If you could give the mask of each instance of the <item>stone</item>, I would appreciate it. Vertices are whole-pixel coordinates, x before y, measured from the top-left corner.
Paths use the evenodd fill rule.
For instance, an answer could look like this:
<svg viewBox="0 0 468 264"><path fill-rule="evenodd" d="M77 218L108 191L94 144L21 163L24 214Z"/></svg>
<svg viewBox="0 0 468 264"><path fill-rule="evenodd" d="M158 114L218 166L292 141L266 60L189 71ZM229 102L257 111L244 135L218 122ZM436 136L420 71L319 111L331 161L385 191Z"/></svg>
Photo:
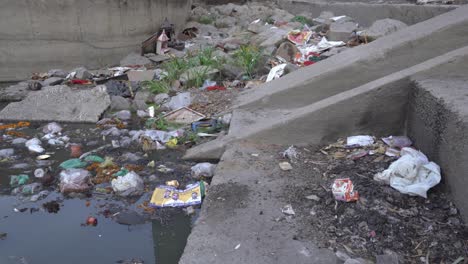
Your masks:
<svg viewBox="0 0 468 264"><path fill-rule="evenodd" d="M48 76L51 77L65 78L67 77L69 73L61 69L53 69L48 71Z"/></svg>
<svg viewBox="0 0 468 264"><path fill-rule="evenodd" d="M61 84L64 80L63 78L59 77L51 77L47 79L42 82L42 83L44 87L48 86L52 86Z"/></svg>
<svg viewBox="0 0 468 264"><path fill-rule="evenodd" d="M322 24L330 24L332 22L331 18L334 17L334 13L333 13L329 11L322 11L319 16L319 17L313 20L316 22Z"/></svg>
<svg viewBox="0 0 468 264"><path fill-rule="evenodd" d="M227 43L224 45L224 49L227 51L232 51L236 50L240 48L240 45L233 43Z"/></svg>
<svg viewBox="0 0 468 264"><path fill-rule="evenodd" d="M346 264L365 264L365 262L363 262L357 259L350 259L352 258L348 259L343 263Z"/></svg>
<svg viewBox="0 0 468 264"><path fill-rule="evenodd" d="M266 25L261 21L257 23L251 23L247 28L247 30L254 33L259 34L264 31L270 27L272 26Z"/></svg>
<svg viewBox="0 0 468 264"><path fill-rule="evenodd" d="M120 66L131 66L138 65L142 66L146 65L151 64L151 61L147 58L136 53L132 53L128 55L125 58L120 61Z"/></svg>
<svg viewBox="0 0 468 264"><path fill-rule="evenodd" d="M226 64L223 65L221 69L221 74L226 77L232 79L236 79L240 77L243 73L243 69L234 65L226 63Z"/></svg>
<svg viewBox="0 0 468 264"><path fill-rule="evenodd" d="M165 93L160 93L162 94L157 94L154 98L154 100L153 98L154 103L159 105L165 103L168 99L169 101L170 96L169 95Z"/></svg>
<svg viewBox="0 0 468 264"><path fill-rule="evenodd" d="M183 107L188 107L191 103L192 100L190 92L184 92L186 93L181 93L176 96L172 97L171 97L170 101L164 104L164 106L172 110L176 110Z"/></svg>
<svg viewBox="0 0 468 264"><path fill-rule="evenodd" d="M213 78L215 74L219 72L217 69L212 68L208 66L197 66L192 68L191 68L181 74L179 80L182 82L187 82L195 79L198 75L202 74L206 76L208 80Z"/></svg>
<svg viewBox="0 0 468 264"><path fill-rule="evenodd" d="M291 164L288 162L283 162L279 163L279 168L280 166L281 170L286 171L292 170L293 169Z"/></svg>
<svg viewBox="0 0 468 264"><path fill-rule="evenodd" d="M35 91L41 90L41 89L43 86L42 82L38 81L29 81L28 84L28 90Z"/></svg>
<svg viewBox="0 0 468 264"><path fill-rule="evenodd" d="M126 97L127 98L132 96L132 94L130 91L130 87L127 85L130 84L131 88L131 89L135 94L140 88L140 87L139 83L135 82L126 82L114 80L110 80L104 85L107 87L107 91L109 95Z"/></svg>
<svg viewBox="0 0 468 264"><path fill-rule="evenodd" d="M368 30L365 31L366 35L372 38L376 38L384 36L392 33L407 27L407 25L401 21L387 18L388 19L383 19L375 21Z"/></svg>
<svg viewBox="0 0 468 264"><path fill-rule="evenodd" d="M72 70L74 71L71 72L75 72L75 77L73 78L80 79L91 79L93 77L92 73L89 72L86 68L82 67Z"/></svg>
<svg viewBox="0 0 468 264"><path fill-rule="evenodd" d="M267 37L264 41L260 43L260 46L263 47L278 46L285 38L285 36L287 36L288 31L282 29L274 28L272 29L268 29L270 30L263 32L265 33Z"/></svg>
<svg viewBox="0 0 468 264"><path fill-rule="evenodd" d="M376 256L376 264L397 264L399 263L399 259L397 254L395 252L388 250L384 250L385 254Z"/></svg>
<svg viewBox="0 0 468 264"><path fill-rule="evenodd" d="M154 79L155 75L155 71L153 70L147 70L143 71L131 70L132 71L128 71L127 74L129 81L139 82L142 81L151 81Z"/></svg>
<svg viewBox="0 0 468 264"><path fill-rule="evenodd" d="M137 110L137 116L140 118L144 118L149 116L148 112L143 110Z"/></svg>
<svg viewBox="0 0 468 264"><path fill-rule="evenodd" d="M332 48L327 51L322 53L321 55L324 56L328 57L336 55L348 49L348 47L344 46L342 47L336 47Z"/></svg>
<svg viewBox="0 0 468 264"><path fill-rule="evenodd" d="M278 48L275 54L275 56L278 56L284 59L288 62L294 62L295 56L296 54L300 52L296 46L292 43L288 42L283 42Z"/></svg>
<svg viewBox="0 0 468 264"><path fill-rule="evenodd" d="M171 57L167 55L163 55L151 54L151 56L148 56L148 54L145 54L145 58L146 57L151 61L157 63L159 63L170 59Z"/></svg>
<svg viewBox="0 0 468 264"><path fill-rule="evenodd" d="M118 112L114 114L113 113L113 117L117 118L121 120L127 120L131 119L131 112L128 110L122 110Z"/></svg>
<svg viewBox="0 0 468 264"><path fill-rule="evenodd" d="M24 138L17 138L13 140L12 143L12 144L16 145L23 144L28 140Z"/></svg>
<svg viewBox="0 0 468 264"><path fill-rule="evenodd" d="M288 63L285 68L284 70L284 74L282 75L285 75L295 71L301 68L298 65L290 63Z"/></svg>
<svg viewBox="0 0 468 264"><path fill-rule="evenodd" d="M20 83L0 89L0 101L5 102L21 101L22 100L26 97L29 92L28 87L28 82L20 82Z"/></svg>
<svg viewBox="0 0 468 264"><path fill-rule="evenodd" d="M357 30L358 28L357 24L354 22L346 22L342 23L334 22L330 25L330 30L328 34L329 40L334 41L348 41L353 31Z"/></svg>
<svg viewBox="0 0 468 264"><path fill-rule="evenodd" d="M98 86L91 89L86 89L72 90L69 86L60 85L47 87L39 91L29 93L23 101L11 103L4 108L0 113L0 119L7 120L53 121L74 122L87 122L96 123L102 114L109 106L111 102L105 86Z"/></svg>
<svg viewBox="0 0 468 264"><path fill-rule="evenodd" d="M152 102L153 98L153 94L149 91L139 91L135 93L134 101L135 100L142 100L146 102Z"/></svg>
<svg viewBox="0 0 468 264"><path fill-rule="evenodd" d="M281 9L275 8L273 12L274 12L272 16L270 17L273 21L278 22L290 22L294 17L295 16L286 11Z"/></svg>
<svg viewBox="0 0 468 264"><path fill-rule="evenodd" d="M338 257L337 258L343 261L348 261L346 260L350 259L349 255L342 251L339 251L339 250L334 254Z"/></svg>
<svg viewBox="0 0 468 264"><path fill-rule="evenodd" d="M148 105L147 105L145 100L133 100L132 105L133 110L137 111L138 110L146 110L148 107Z"/></svg>
<svg viewBox="0 0 468 264"><path fill-rule="evenodd" d="M145 219L135 211L123 211L125 212L120 212L116 217L116 222L122 225L136 225L145 223Z"/></svg>
<svg viewBox="0 0 468 264"><path fill-rule="evenodd" d="M14 149L10 148L6 149L4 149L0 150L0 158L9 158L14 155Z"/></svg>
<svg viewBox="0 0 468 264"><path fill-rule="evenodd" d="M111 96L111 102L110 109L113 110L127 110L131 108L131 105L129 99L127 99L121 96Z"/></svg>
<svg viewBox="0 0 468 264"><path fill-rule="evenodd" d="M219 28L229 28L235 26L237 20L235 18L231 17L223 17L221 18L216 20L215 22L215 26Z"/></svg>

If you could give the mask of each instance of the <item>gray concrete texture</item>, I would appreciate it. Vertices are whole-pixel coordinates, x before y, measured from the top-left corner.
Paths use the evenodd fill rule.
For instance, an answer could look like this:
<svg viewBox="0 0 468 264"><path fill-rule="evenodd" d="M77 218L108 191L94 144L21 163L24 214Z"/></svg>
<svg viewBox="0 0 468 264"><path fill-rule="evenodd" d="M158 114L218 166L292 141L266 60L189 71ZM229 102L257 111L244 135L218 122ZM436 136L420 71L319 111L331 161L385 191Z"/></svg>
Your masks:
<svg viewBox="0 0 468 264"><path fill-rule="evenodd" d="M166 17L180 29L187 19L191 6L191 0L149 0L141 1L119 0L45 0L39 1L17 0L2 0L0 4L0 81L22 80L28 77L34 72L45 72L52 68L62 68L70 70L78 65L82 65L91 68L96 68L111 64L117 64L120 59L132 51L139 51L140 43L157 30Z"/></svg>
<svg viewBox="0 0 468 264"><path fill-rule="evenodd" d="M98 86L91 89L72 90L69 86L63 86L54 86L46 87L39 91L29 92L25 99L19 102L14 102L7 105L0 113L0 120L8 120L19 121L23 120L32 121L48 121L71 122L76 122L81 123L85 122L94 123L98 121L105 110L109 107L111 102L105 86Z"/></svg>
<svg viewBox="0 0 468 264"><path fill-rule="evenodd" d="M456 204L465 220L468 220L468 202L466 189L468 185L468 111L468 58L456 60L434 70L413 77L414 85L410 97L408 111L408 134L414 141L416 147L420 149L432 160L441 166L444 185L452 195Z"/></svg>
<svg viewBox="0 0 468 264"><path fill-rule="evenodd" d="M284 263L301 263L333 264L340 263L332 250L326 249L319 249L313 242L294 239L295 234L300 233L302 226L293 218L289 221L285 220L281 208L290 202L288 196L282 194L287 191L283 189L291 179L282 175L278 166L270 151L248 144L233 144L224 154L221 161L216 170L216 174L208 189L208 194L204 201L200 215L188 239L184 253L179 263L184 264L252 263L259 264ZM252 157L253 153L257 153L259 157Z"/></svg>

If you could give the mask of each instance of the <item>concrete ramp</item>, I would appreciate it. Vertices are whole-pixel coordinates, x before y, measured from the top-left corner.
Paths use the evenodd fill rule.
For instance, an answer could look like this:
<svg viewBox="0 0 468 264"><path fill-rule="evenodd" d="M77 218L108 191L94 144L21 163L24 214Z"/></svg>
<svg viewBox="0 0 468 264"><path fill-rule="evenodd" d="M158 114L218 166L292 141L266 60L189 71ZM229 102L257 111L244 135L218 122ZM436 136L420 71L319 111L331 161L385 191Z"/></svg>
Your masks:
<svg viewBox="0 0 468 264"><path fill-rule="evenodd" d="M468 6L463 6L453 11L412 26L368 44L347 51L309 67L304 68L254 90L248 91L239 97L233 117L229 134L225 137L191 149L186 154L186 159L219 159L226 145L238 140L252 140L274 144L319 144L353 132L395 133L403 131L405 111L403 106L407 103L411 75L434 68L466 54L468 42Z"/></svg>

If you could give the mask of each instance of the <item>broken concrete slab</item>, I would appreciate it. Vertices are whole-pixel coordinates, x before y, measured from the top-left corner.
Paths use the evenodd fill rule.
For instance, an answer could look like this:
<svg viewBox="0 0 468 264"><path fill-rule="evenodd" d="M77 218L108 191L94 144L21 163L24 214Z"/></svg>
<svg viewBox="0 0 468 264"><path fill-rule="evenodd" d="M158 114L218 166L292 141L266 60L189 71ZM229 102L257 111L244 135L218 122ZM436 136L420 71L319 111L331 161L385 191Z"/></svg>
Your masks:
<svg viewBox="0 0 468 264"><path fill-rule="evenodd" d="M25 98L28 93L29 93L28 86L28 82L20 82L20 83L13 85L0 89L0 102L9 102L20 101Z"/></svg>
<svg viewBox="0 0 468 264"><path fill-rule="evenodd" d="M151 64L151 61L147 58L136 53L130 53L130 54L120 61L120 66L134 66L139 65L137 66L142 66L146 65Z"/></svg>
<svg viewBox="0 0 468 264"><path fill-rule="evenodd" d="M9 103L0 113L0 120L17 120L40 121L84 122L89 122L93 123L97 122L102 114L109 106L111 102L105 86L98 86L92 89L86 90L82 89L78 90L73 90L67 86L62 85L56 86L45 87L42 91L30 92L22 102Z"/></svg>
<svg viewBox="0 0 468 264"><path fill-rule="evenodd" d="M375 39L376 38L384 36L390 34L406 27L408 26L404 23L400 21L392 19L387 18L387 19L378 20L373 23L371 27L367 30L365 30L365 34L370 37Z"/></svg>
<svg viewBox="0 0 468 264"><path fill-rule="evenodd" d="M353 31L357 31L358 27L357 23L353 22L349 21L351 22L335 22L330 25L330 30L328 34L329 40L334 41L344 41L344 42L348 41Z"/></svg>
<svg viewBox="0 0 468 264"><path fill-rule="evenodd" d="M89 72L86 68L82 67L80 67L73 70L71 71L74 72L75 72L75 74L74 78L79 79L91 79L93 76L93 74Z"/></svg>
<svg viewBox="0 0 468 264"><path fill-rule="evenodd" d="M129 81L150 81L154 79L155 75L155 71L153 70L148 70L142 71L130 70L132 71L128 71L127 74Z"/></svg>
<svg viewBox="0 0 468 264"><path fill-rule="evenodd" d="M47 79L45 79L42 83L42 84L44 87L57 85L61 84L64 80L63 78L59 77L51 77Z"/></svg>
<svg viewBox="0 0 468 264"><path fill-rule="evenodd" d="M179 80L182 82L187 82L193 80L199 76L207 76L208 78L212 78L215 74L219 72L219 70L213 68L208 66L198 66L191 68L181 74Z"/></svg>

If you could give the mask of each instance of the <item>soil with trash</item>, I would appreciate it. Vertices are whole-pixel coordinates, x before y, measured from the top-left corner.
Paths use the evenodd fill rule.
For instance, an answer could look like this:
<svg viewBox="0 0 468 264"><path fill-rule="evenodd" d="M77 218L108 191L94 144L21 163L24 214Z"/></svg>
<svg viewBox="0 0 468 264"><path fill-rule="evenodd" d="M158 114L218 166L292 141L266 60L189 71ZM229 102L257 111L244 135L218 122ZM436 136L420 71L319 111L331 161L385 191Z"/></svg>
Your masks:
<svg viewBox="0 0 468 264"><path fill-rule="evenodd" d="M292 148L294 155L291 155L291 148L285 153L282 160L292 166L286 170L280 162L280 166L285 176L294 179L284 190L285 199L291 202L290 208L283 209L286 217L294 217L304 228L294 239L313 239L319 247L329 248L335 251L338 258L347 263L385 263L438 263L461 263L468 252L468 230L443 183L428 188L427 199L420 194L405 194L390 186L388 182L379 180L379 175L390 168L395 168L395 163L402 159L398 148L388 152L392 148L379 138L365 146L348 146L345 140L340 140L317 151L312 151L306 148ZM347 200L334 192L337 182L352 183L351 194ZM381 262L386 260L391 262Z"/></svg>

